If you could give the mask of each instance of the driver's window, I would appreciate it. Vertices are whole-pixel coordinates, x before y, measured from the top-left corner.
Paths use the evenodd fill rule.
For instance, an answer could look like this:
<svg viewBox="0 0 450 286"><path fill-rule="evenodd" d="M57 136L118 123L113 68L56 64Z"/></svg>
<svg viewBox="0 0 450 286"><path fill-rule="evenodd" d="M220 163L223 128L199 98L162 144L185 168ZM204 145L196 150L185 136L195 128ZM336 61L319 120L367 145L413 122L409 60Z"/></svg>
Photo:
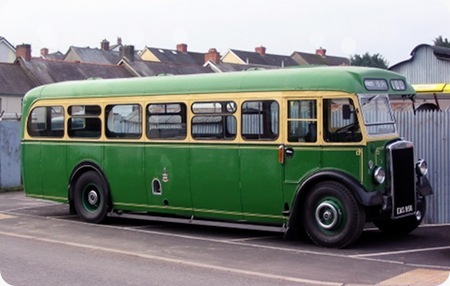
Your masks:
<svg viewBox="0 0 450 286"><path fill-rule="evenodd" d="M324 138L325 142L358 142L362 140L362 137L357 118L357 111L352 100L347 98L341 99L324 99L323 109L324 118L323 122L324 126Z"/></svg>

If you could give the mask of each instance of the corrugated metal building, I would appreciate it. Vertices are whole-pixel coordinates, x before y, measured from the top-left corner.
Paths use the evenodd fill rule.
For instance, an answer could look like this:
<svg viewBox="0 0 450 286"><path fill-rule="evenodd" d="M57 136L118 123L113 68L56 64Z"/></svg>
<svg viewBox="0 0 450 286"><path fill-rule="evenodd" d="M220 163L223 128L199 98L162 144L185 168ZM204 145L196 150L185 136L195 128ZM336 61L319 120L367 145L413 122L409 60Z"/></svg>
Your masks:
<svg viewBox="0 0 450 286"><path fill-rule="evenodd" d="M411 53L411 58L405 61L396 64L390 67L389 69L405 76L408 81L413 84L419 84L442 83L450 82L450 48L441 47L422 44L415 47Z"/></svg>

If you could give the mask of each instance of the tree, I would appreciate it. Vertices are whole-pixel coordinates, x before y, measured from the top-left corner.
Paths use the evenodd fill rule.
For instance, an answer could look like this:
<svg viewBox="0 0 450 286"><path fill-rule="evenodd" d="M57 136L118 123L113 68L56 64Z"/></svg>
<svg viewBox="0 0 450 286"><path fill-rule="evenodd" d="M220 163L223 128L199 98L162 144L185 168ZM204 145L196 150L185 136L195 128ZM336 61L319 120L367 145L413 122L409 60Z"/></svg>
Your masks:
<svg viewBox="0 0 450 286"><path fill-rule="evenodd" d="M351 55L350 62L351 60L351 65L356 66L376 67L377 68L387 69L388 67L388 62L379 54L370 55L367 51L365 54L361 55L356 54L352 56Z"/></svg>
<svg viewBox="0 0 450 286"><path fill-rule="evenodd" d="M440 36L434 39L434 45L437 46L443 47L450 48L450 43L446 37L445 39L441 36Z"/></svg>

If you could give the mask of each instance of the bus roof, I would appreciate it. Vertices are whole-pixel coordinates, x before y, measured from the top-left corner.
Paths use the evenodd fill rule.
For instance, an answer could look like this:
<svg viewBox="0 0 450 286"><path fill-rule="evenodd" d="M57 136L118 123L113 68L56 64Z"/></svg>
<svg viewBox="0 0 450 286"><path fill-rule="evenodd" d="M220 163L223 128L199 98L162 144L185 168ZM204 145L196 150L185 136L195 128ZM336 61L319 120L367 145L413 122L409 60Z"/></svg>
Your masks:
<svg viewBox="0 0 450 286"><path fill-rule="evenodd" d="M439 83L435 84L413 84L413 88L415 89L417 93L450 93L450 84L448 83Z"/></svg>
<svg viewBox="0 0 450 286"><path fill-rule="evenodd" d="M115 96L160 95L183 94L202 94L213 93L246 92L285 91L303 90L342 91L352 93L380 93L379 91L365 89L364 79L385 79L389 82L394 79L406 81L404 77L391 71L381 69L347 66L343 67L318 67L292 68L275 70L236 72L213 74L204 74L154 77L118 79L71 81L40 86L28 92L24 99L24 115L32 103L40 98L73 98ZM387 83L386 90L381 93L397 94L414 94L415 92L411 85L406 83L406 90L397 91L392 88L392 84Z"/></svg>

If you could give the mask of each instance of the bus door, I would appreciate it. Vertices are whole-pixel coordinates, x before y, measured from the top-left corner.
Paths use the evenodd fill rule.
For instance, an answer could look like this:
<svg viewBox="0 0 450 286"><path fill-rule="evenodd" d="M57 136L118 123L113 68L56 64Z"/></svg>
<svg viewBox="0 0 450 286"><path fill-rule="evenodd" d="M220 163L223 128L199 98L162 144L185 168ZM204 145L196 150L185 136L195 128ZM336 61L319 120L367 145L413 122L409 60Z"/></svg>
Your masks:
<svg viewBox="0 0 450 286"><path fill-rule="evenodd" d="M324 145L322 161L322 167L338 169L342 170L362 180L363 174L363 153L360 146L363 139L357 116L357 110L352 99L348 98L331 98L329 99L323 99L323 134Z"/></svg>
<svg viewBox="0 0 450 286"><path fill-rule="evenodd" d="M237 122L236 118L237 104L233 101L210 101L208 102L193 102L192 107L191 132L193 140L190 145L189 168L190 186L195 217L242 220L242 206L239 181L240 177L239 145L235 143L237 138Z"/></svg>
<svg viewBox="0 0 450 286"><path fill-rule="evenodd" d="M189 168L189 145L187 141L187 107L185 103L177 103L179 102L167 103L152 103L146 106L147 129L146 133L149 143L145 145L145 171L146 189L148 196L148 204L153 211L161 213L165 212L182 216L192 217L192 201L190 189Z"/></svg>
<svg viewBox="0 0 450 286"><path fill-rule="evenodd" d="M284 146L284 201L288 203L292 201L300 181L309 174L319 169L321 164L322 149L318 142L320 128L318 128L318 114L319 99L286 99L285 106L287 111L285 120L287 121L287 139Z"/></svg>
<svg viewBox="0 0 450 286"><path fill-rule="evenodd" d="M275 100L247 100L242 102L241 109L241 130L242 142L240 146L240 172L241 190L244 219L249 222L260 222L278 224L282 223L284 218L282 215L283 208L282 195L282 166L278 161L278 151L279 143L273 142L280 138L280 119L280 103Z"/></svg>

